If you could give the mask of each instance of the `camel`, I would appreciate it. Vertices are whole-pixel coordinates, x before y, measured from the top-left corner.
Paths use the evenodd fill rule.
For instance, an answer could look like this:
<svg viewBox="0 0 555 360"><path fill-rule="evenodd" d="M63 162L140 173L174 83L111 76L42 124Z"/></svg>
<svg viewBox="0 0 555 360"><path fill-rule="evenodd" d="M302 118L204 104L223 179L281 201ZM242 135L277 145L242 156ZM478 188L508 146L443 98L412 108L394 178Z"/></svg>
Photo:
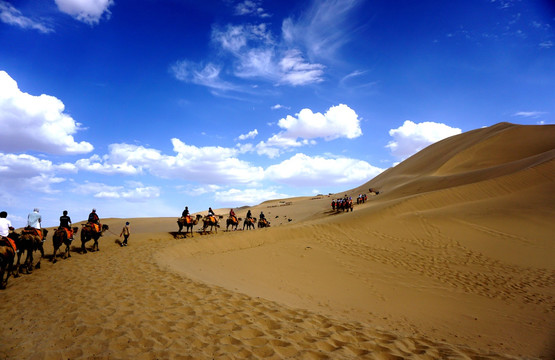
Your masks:
<svg viewBox="0 0 555 360"><path fill-rule="evenodd" d="M99 251L98 242L99 238L102 236L103 232L109 229L108 225L104 224L101 226L101 230L99 232L92 226L97 224L85 223L87 224L82 224L81 236L81 240L82 244L81 251L83 253L87 253L85 245L86 242L92 239L94 242L91 251Z"/></svg>
<svg viewBox="0 0 555 360"><path fill-rule="evenodd" d="M216 217L217 216L208 216L210 215L203 217L203 234L206 234L206 230L209 225L210 227L210 233L215 228L217 234L217 228L221 227L220 226L218 222L222 217L221 215Z"/></svg>
<svg viewBox="0 0 555 360"><path fill-rule="evenodd" d="M270 223L264 218L265 219L260 218L262 219L259 219L258 224L258 228L270 227Z"/></svg>
<svg viewBox="0 0 555 360"><path fill-rule="evenodd" d="M189 231L189 227L191 232L191 236L195 236L193 234L193 226L198 224L199 220L203 217L199 214L198 213L194 219L189 216L188 219L187 219L183 217L178 218L177 223L179 227L179 229L178 233L181 233L182 229L185 227L186 231L185 232L185 237Z"/></svg>
<svg viewBox="0 0 555 360"><path fill-rule="evenodd" d="M6 238L0 236L0 289L5 289L7 285L8 279L13 272L14 274L14 259L16 254L13 248ZM19 235L15 233L10 233L9 236L15 241Z"/></svg>
<svg viewBox="0 0 555 360"><path fill-rule="evenodd" d="M236 217L235 216L233 217L230 216L226 221L226 232L231 224L232 229L237 230L237 229L239 222L242 219L239 219Z"/></svg>
<svg viewBox="0 0 555 360"><path fill-rule="evenodd" d="M72 242L68 236L68 234L65 228L58 228L53 235L53 244L54 250L52 258L52 263L56 263L57 259L56 258L56 253L63 243L66 245L64 252L62 255L64 259L70 257L71 257L70 252L70 246ZM73 235L77 234L78 230L78 227L72 227Z"/></svg>
<svg viewBox="0 0 555 360"><path fill-rule="evenodd" d="M23 267L28 275L33 269L33 256L34 251L39 250L41 255L37 263L34 268L39 269L41 261L44 256L43 242L48 233L48 229L41 229L42 238L39 234L38 230L26 226L22 231L18 241L16 242L19 250L16 266L20 272ZM26 257L24 263L20 265L20 259L24 252L26 252Z"/></svg>
<svg viewBox="0 0 555 360"><path fill-rule="evenodd" d="M248 231L252 226L252 229L255 229L256 218L252 218L246 218L244 222L243 229L244 230L246 225Z"/></svg>

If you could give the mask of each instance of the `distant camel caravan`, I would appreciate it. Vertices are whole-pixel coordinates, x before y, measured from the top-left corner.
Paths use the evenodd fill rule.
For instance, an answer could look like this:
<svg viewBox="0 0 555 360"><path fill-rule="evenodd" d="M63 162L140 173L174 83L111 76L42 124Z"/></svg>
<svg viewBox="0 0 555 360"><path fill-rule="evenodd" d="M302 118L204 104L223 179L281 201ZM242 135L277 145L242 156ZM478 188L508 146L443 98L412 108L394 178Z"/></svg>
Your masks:
<svg viewBox="0 0 555 360"><path fill-rule="evenodd" d="M104 224L103 225L90 223L85 223L87 224L82 224L81 237L81 244L82 242L81 251L83 253L87 253L86 246L85 248L85 243L91 240L94 240L94 243L92 247L91 251L99 251L98 243L98 239L102 236L103 232L109 229L108 225Z"/></svg>
<svg viewBox="0 0 555 360"><path fill-rule="evenodd" d="M185 217L182 217L178 218L177 223L179 227L178 233L182 233L181 232L184 227L186 229L185 233L185 237L186 236L190 228L191 236L195 236L193 234L193 226L198 224L199 220L203 217L199 214L198 213L194 219L189 215Z"/></svg>

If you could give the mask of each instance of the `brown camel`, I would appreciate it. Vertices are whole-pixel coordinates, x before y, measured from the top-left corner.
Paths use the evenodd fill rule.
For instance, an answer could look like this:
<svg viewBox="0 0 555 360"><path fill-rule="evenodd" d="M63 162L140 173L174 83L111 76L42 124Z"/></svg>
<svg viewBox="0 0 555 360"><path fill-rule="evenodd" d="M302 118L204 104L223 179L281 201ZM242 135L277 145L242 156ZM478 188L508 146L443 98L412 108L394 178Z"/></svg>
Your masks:
<svg viewBox="0 0 555 360"><path fill-rule="evenodd" d="M5 289L7 285L8 279L13 272L14 274L14 267L15 251L12 246L6 238L0 236L0 289ZM15 233L10 233L10 237L15 240L19 235Z"/></svg>
<svg viewBox="0 0 555 360"><path fill-rule="evenodd" d="M63 228L58 228L53 235L53 246L54 250L52 258L52 262L54 263L57 261L56 254L61 245L65 243L66 247L62 255L64 259L70 257L71 257L70 252L70 246L73 239L70 239L68 235L67 229ZM78 227L72 227L73 235L75 235L78 231Z"/></svg>
<svg viewBox="0 0 555 360"><path fill-rule="evenodd" d="M85 223L87 224L82 224L81 236L81 240L82 244L81 251L83 253L87 253L86 246L85 248L85 243L90 240L94 240L94 243L90 251L99 251L98 242L99 238L102 236L103 232L109 229L108 225L104 224L101 226L101 230L97 232L97 224Z"/></svg>
<svg viewBox="0 0 555 360"><path fill-rule="evenodd" d="M221 227L220 226L218 222L222 217L221 215L217 216L212 216L208 215L203 218L203 234L207 234L206 230L209 225L210 227L210 233L215 228L217 234L217 228Z"/></svg>
<svg viewBox="0 0 555 360"><path fill-rule="evenodd" d="M258 222L258 226L259 228L270 227L270 223L265 219L261 218Z"/></svg>
<svg viewBox="0 0 555 360"><path fill-rule="evenodd" d="M17 244L19 250L16 267L18 267L20 273L22 269L25 269L27 274L31 273L33 269L33 255L34 251L40 250L41 255L37 263L34 268L39 269L41 261L44 256L43 242L46 238L48 231L47 229L36 230L35 228L26 227L22 231ZM20 265L20 259L24 252L26 252L26 257L24 263Z"/></svg>
<svg viewBox="0 0 555 360"><path fill-rule="evenodd" d="M257 218L246 218L244 221L243 229L244 231L246 225L247 229L248 231L252 226L252 229L255 229L256 219Z"/></svg>
<svg viewBox="0 0 555 360"><path fill-rule="evenodd" d="M240 220L241 220L234 216L232 218L230 215L226 221L226 232L231 224L232 229L237 230L238 225Z"/></svg>
<svg viewBox="0 0 555 360"><path fill-rule="evenodd" d="M194 219L192 217L184 218L185 217L178 218L177 223L179 227L179 229L178 233L181 233L182 230L185 226L186 231L185 232L185 236L186 236L190 228L191 236L193 236L193 226L198 224L199 220L203 217L199 214L198 213Z"/></svg>

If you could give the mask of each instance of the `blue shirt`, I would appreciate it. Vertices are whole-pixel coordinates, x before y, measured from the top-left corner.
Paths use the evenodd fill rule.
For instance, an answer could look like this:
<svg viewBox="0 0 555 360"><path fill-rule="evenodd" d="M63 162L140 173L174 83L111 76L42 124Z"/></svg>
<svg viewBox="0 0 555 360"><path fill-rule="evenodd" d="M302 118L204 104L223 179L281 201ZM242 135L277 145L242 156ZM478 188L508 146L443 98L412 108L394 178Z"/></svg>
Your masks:
<svg viewBox="0 0 555 360"><path fill-rule="evenodd" d="M41 227L40 223L41 221L41 215L37 212L33 212L28 215L28 226L38 229L42 228Z"/></svg>

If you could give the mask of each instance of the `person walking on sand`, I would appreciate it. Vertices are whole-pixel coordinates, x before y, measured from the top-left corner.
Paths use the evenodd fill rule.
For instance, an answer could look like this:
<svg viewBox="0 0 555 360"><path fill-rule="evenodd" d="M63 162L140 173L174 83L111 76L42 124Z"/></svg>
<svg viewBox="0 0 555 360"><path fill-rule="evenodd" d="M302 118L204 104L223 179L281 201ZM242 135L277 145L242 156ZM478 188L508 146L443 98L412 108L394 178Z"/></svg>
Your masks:
<svg viewBox="0 0 555 360"><path fill-rule="evenodd" d="M130 235L130 226L129 228L130 223L128 222L126 222L126 223L122 230L120 234L120 239L123 235L124 239L124 241L122 242L120 246L127 246L128 242L128 239Z"/></svg>

